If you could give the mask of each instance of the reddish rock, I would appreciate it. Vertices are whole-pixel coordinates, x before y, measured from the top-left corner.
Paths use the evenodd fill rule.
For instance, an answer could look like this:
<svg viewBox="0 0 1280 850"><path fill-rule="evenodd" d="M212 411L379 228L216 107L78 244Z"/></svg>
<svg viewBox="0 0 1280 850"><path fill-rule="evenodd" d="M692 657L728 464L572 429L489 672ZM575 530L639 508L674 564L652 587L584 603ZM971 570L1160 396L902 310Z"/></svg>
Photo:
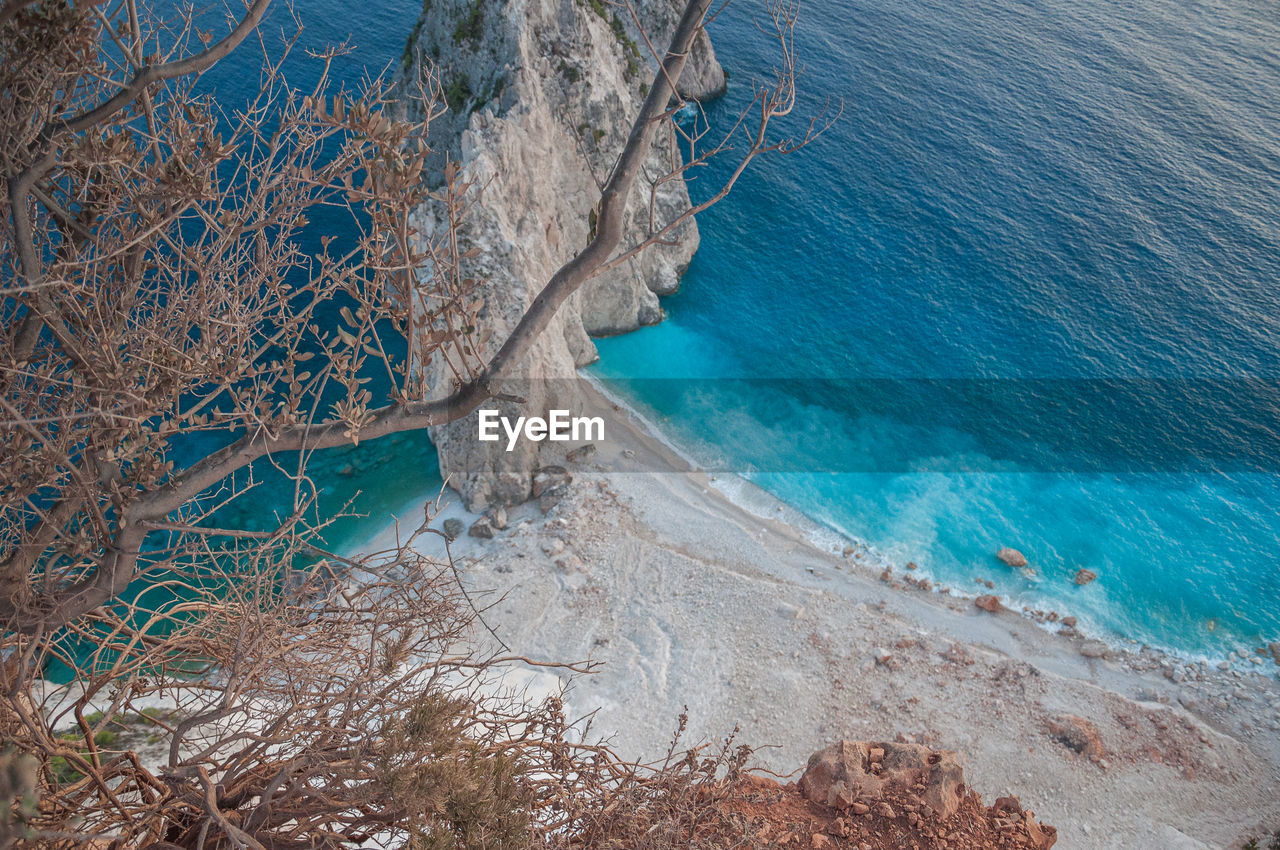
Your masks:
<svg viewBox="0 0 1280 850"><path fill-rule="evenodd" d="M1020 801L1016 796L1006 796L997 798L991 810L997 815L1006 816L1012 814L1021 814L1022 812Z"/></svg>
<svg viewBox="0 0 1280 850"><path fill-rule="evenodd" d="M1092 582L1097 578L1097 574L1093 571L1088 569L1079 569L1074 577L1074 583L1079 586L1083 586Z"/></svg>
<svg viewBox="0 0 1280 850"><path fill-rule="evenodd" d="M974 604L983 610L994 613L1000 610L1002 606L998 598L992 595L983 595L978 597L974 600Z"/></svg>
<svg viewBox="0 0 1280 850"><path fill-rule="evenodd" d="M1032 812L1027 811L1023 813L1023 826L1027 833L1031 850L1048 850L1056 843L1057 833L1056 828L1049 826L1043 826L1036 821Z"/></svg>
<svg viewBox="0 0 1280 850"><path fill-rule="evenodd" d="M883 798L856 802L846 811L809 799L796 783L783 785L764 777L747 775L742 781L742 794L731 795L720 807L719 816L706 819L714 834L708 834L707 846L739 846L743 822L753 825L756 837L771 847L799 848L814 847L826 850L866 850L873 848L917 848L923 850L1051 850L1057 838L1055 828L1035 822L1033 813L1023 810L1016 797L1001 798L991 807L984 806L981 797L967 786L958 786L959 806L946 818L922 801L917 794L928 786L924 781L908 786L886 781ZM871 746L885 750L885 760L891 768L897 758L893 745L845 742L828 749L855 760L859 751L869 759ZM826 750L811 758L811 768L816 768L815 761L830 763ZM945 754L931 753L929 759Z"/></svg>
<svg viewBox="0 0 1280 850"><path fill-rule="evenodd" d="M1063 714L1050 719L1048 726L1050 735L1068 748L1095 761L1101 760L1105 755L1105 750L1096 726L1086 719L1078 716Z"/></svg>
<svg viewBox="0 0 1280 850"><path fill-rule="evenodd" d="M956 812L963 798L965 783L963 772L953 752L932 750L921 745L886 742L869 743L845 740L832 745L813 755L799 784L800 792L814 803L839 808L843 800L861 800L882 801L887 787L910 789L918 799L928 805L944 819ZM882 766L878 773L870 772L873 762ZM879 760L873 758L872 749L878 750Z"/></svg>
<svg viewBox="0 0 1280 850"><path fill-rule="evenodd" d="M1001 561L1007 565L1014 568L1022 568L1028 566L1028 561L1024 554L1016 549L1008 547L1003 547L996 552L996 557Z"/></svg>
<svg viewBox="0 0 1280 850"><path fill-rule="evenodd" d="M1072 616L1063 616L1061 620L1062 625L1069 628L1075 628L1078 622L1076 617Z"/></svg>

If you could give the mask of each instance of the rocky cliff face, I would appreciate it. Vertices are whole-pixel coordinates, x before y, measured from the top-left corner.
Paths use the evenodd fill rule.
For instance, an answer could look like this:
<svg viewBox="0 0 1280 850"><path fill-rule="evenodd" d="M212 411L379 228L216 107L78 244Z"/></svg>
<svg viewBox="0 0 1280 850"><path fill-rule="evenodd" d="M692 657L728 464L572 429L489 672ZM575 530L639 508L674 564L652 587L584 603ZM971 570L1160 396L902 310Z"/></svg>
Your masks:
<svg viewBox="0 0 1280 850"><path fill-rule="evenodd" d="M462 244L479 249L463 269L479 281L480 319L489 335L481 356L495 351L553 272L587 244L599 186L624 143L657 64L627 11L594 0L428 0L406 48L403 75L411 92L428 67L436 67L451 112L432 123L432 148L460 164L462 178L481 190L461 230ZM688 222L671 245L654 246L630 262L591 281L563 307L507 390L526 401L495 404L506 415L543 415L551 408L577 409L570 379L576 369L597 357L590 336L620 333L661 320L658 296L673 292L699 241L695 223ZM431 430L445 477L473 510L489 504L514 504L528 499L541 443L522 441L512 453L501 443L479 443L475 413L466 419ZM702 99L721 93L725 78L704 33L678 85L685 96ZM663 50L684 6L677 0L637 0L637 15L656 50ZM682 178L663 182L653 201L657 222L667 221L690 204ZM640 180L628 205L626 246L640 240L650 218L648 187ZM654 176L670 172L671 137L665 129L657 138L645 167ZM445 362L430 365L429 376L442 395L452 377ZM419 211L428 233L441 227L442 210L430 206Z"/></svg>

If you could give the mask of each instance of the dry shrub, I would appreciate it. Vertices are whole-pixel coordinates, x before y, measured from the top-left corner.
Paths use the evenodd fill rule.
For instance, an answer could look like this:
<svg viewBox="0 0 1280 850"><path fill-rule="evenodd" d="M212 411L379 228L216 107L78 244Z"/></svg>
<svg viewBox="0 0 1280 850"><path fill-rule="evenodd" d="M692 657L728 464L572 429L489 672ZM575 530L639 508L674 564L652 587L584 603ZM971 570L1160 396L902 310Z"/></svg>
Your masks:
<svg viewBox="0 0 1280 850"><path fill-rule="evenodd" d="M662 761L646 765L629 763L567 721L559 697L532 704L502 688L502 674L512 665L533 661L483 650L491 644L452 566L418 554L429 528L423 524L388 550L339 565L326 558L304 570L259 567L229 584L188 584L162 639L149 640L135 628L140 611L106 613L80 626L100 639L72 687L54 690L17 667L35 663L57 643L13 645L11 670L26 686L6 702L7 738L39 759L38 805L23 818L25 843L67 848L97 839L119 847L247 848L338 847L365 843L439 850L563 847L638 848L747 846L745 827L722 810L750 752L729 738L717 749L680 747L685 716ZM141 755L148 737L161 755L151 761ZM587 665L551 665L568 672L589 672ZM289 563L287 546L274 563Z"/></svg>
<svg viewBox="0 0 1280 850"><path fill-rule="evenodd" d="M558 847L651 850L666 848L744 848L757 846L746 820L734 812L729 804L739 792L751 751L748 746L735 744L736 731L715 748L705 744L682 750L680 745L689 718L684 712L663 761L650 765L628 765L606 760L607 776L595 775L579 791L571 825L554 843Z"/></svg>

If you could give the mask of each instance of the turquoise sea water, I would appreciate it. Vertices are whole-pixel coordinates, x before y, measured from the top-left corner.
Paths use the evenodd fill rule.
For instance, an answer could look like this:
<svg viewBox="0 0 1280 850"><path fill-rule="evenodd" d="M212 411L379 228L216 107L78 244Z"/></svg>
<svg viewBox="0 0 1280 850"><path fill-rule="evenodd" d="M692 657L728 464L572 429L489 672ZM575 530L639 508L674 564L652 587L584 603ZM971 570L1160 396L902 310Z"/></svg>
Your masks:
<svg viewBox="0 0 1280 850"><path fill-rule="evenodd" d="M302 0L289 7L282 3L273 4L261 29L262 47L249 40L201 78L198 91L212 93L226 110L248 102L257 90L264 51L274 59L281 55L283 39L292 37L299 22L304 29L283 67L288 85L303 92L311 92L323 67L316 54L341 45L345 50L334 60L330 73L333 86L357 89L369 79L394 71L402 57L406 39L421 10L421 3L410 0L382 0L362 6L357 20L347 5L329 0ZM387 524L389 514L400 511L415 496L442 488L436 454L425 432L395 435L356 447L347 447L316 454L309 466L309 474L320 490L319 509L326 516L342 510L349 513L326 530L325 543L338 551ZM287 517L294 484L263 461L254 467L262 483L258 490L221 511L220 522L235 527L275 529L278 513ZM319 206L308 212L311 222L300 235L305 250L319 252L323 237L335 237L334 252L354 243L353 226L346 211Z"/></svg>
<svg viewBox="0 0 1280 850"><path fill-rule="evenodd" d="M819 0L803 7L796 41L806 69L800 113L815 112L828 94L844 99L844 116L822 140L793 158L760 162L729 199L699 219L704 243L662 325L601 342L597 372L657 417L673 439L717 467L751 471L752 480L834 529L868 540L901 562L912 559L939 581L975 593L981 576L1016 603L1074 613L1093 632L1210 656L1280 638L1280 469L1277 458L1280 357L1280 5L1273 2L1218 3L1021 0ZM707 108L713 128L741 105L752 69L768 68L770 47L742 3L712 29L719 56L733 75L729 96ZM992 557L1003 544L1022 548L1037 571L1030 580ZM1098 572L1097 582L1077 588L1071 578L1081 566ZM709 192L716 175L703 175L693 192ZM760 384L714 379L787 378Z"/></svg>
<svg viewBox="0 0 1280 850"><path fill-rule="evenodd" d="M592 370L657 418L670 437L716 468L737 470L837 531L860 537L961 590L986 577L1011 601L1075 614L1094 632L1210 656L1280 635L1280 338L1280 3L1204 3L1146 0L1132 2L815 0L804 6L796 40L805 66L799 115L817 110L827 95L843 98L845 114L828 135L794 158L761 161L726 201L700 218L703 245L662 325L600 342L601 362ZM439 485L432 449L420 434L325 455L314 472L333 508L359 492L353 507L371 518L334 529L330 545L360 537L415 494ZM740 0L713 25L719 56L733 75L729 96L707 108L713 126L731 115L748 91L749 77L771 63L770 46L753 24L759 7ZM335 69L348 82L397 61L419 6L407 1L362 6L355 52ZM356 25L334 0L300 0L308 47L344 40ZM221 65L205 82L230 101L256 81L256 61L245 53ZM1032 580L993 561L998 545L1021 547L1037 569ZM266 516L269 493L241 509L250 522ZM299 52L290 75L303 86L314 68ZM1080 566L1096 570L1099 580L1080 589L1070 579ZM321 218L310 228L315 239L344 227ZM693 193L708 193L720 172L700 175Z"/></svg>

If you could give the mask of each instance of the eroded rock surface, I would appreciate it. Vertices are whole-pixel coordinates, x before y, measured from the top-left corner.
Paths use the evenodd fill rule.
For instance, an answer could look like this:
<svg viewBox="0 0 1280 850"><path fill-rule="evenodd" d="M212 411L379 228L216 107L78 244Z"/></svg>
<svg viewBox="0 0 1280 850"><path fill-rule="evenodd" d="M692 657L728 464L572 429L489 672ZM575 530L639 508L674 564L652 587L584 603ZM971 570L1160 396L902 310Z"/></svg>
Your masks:
<svg viewBox="0 0 1280 850"><path fill-rule="evenodd" d="M850 741L844 739L814 754L797 786L785 786L757 777L736 808L771 846L787 845L836 848L932 847L936 848L1049 850L1057 841L1057 829L1041 823L1013 796L999 797L993 806L984 806L980 796L969 787L955 753L907 743Z"/></svg>
<svg viewBox="0 0 1280 850"><path fill-rule="evenodd" d="M963 772L952 751L933 751L922 745L887 742L877 743L842 740L812 755L799 784L800 790L811 801L834 807L850 807L856 800L866 803L884 801L887 786L896 786L899 791L911 793L945 819L958 811L965 789Z"/></svg>
<svg viewBox="0 0 1280 850"><path fill-rule="evenodd" d="M553 274L589 242L593 205L642 103L656 65L630 16L612 6L578 0L495 1L435 0L427 6L407 45L402 73L407 110L422 109L413 94L433 66L451 111L431 123L432 148L460 164L460 177L478 192L459 234L463 250L476 249L473 259L464 260L464 273L478 282L474 294L480 299L478 354L488 360ZM692 219L670 234L671 238L588 283L562 307L503 392L524 400L485 404L507 417L544 416L553 408L576 410L582 405L571 380L576 369L597 357L590 336L625 332L662 319L658 296L674 291L699 242ZM475 414L431 430L443 475L471 509L527 501L543 444L522 439L508 452L505 440L479 443ZM724 75L704 34L698 41L678 85L689 97L708 98L724 90ZM664 48L684 6L677 0L640 0L635 7L655 48ZM690 200L683 179L663 181L652 197L652 214L659 227L687 208ZM650 223L650 191L640 180L628 202L623 247L641 241ZM672 171L669 132L659 132L644 169L654 177ZM455 378L452 365L439 356L426 369L435 396L445 396ZM418 211L426 233L441 233L447 218L437 202Z"/></svg>

